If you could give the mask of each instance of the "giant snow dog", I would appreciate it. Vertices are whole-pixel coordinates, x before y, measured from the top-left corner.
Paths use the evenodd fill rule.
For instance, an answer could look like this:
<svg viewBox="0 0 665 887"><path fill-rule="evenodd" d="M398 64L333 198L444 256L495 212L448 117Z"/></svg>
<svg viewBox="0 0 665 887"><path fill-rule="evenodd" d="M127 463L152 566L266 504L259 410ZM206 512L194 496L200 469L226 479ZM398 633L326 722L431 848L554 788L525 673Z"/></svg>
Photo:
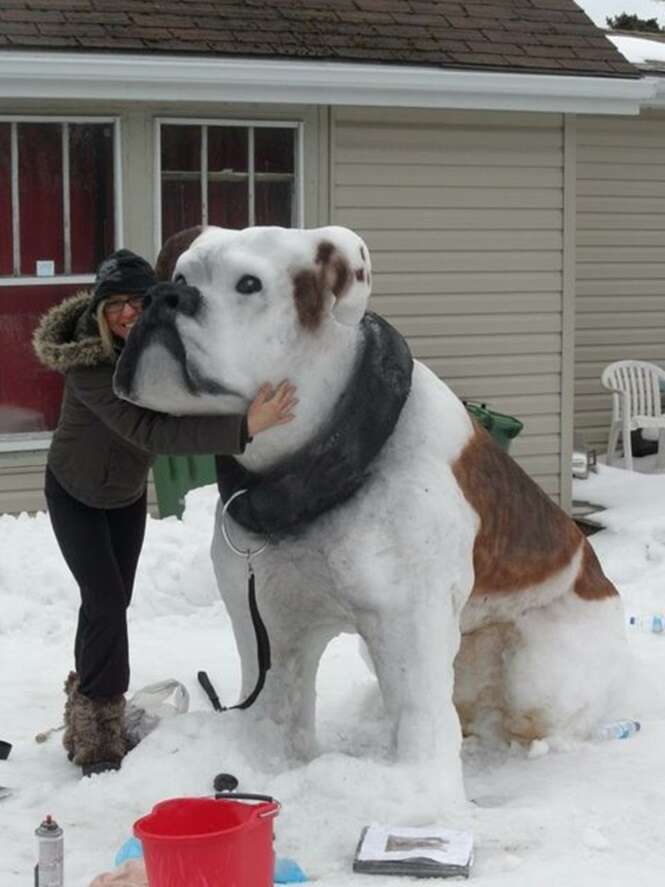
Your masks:
<svg viewBox="0 0 665 887"><path fill-rule="evenodd" d="M460 758L461 732L493 732L526 741L552 734L585 735L604 711L625 641L620 599L579 529L469 416L460 400L428 368L411 358L403 339L384 321L366 311L371 285L370 255L362 239L341 226L309 230L254 228L238 231L209 227L185 231L168 241L156 266L163 283L149 292L143 317L131 334L115 375L118 394L137 403L176 414L244 411L261 382L288 378L298 387L297 419L258 436L238 459L220 459L221 494L247 488L230 506L229 533L240 547L256 548L267 537L271 542L254 564L260 608L272 645L272 668L254 709L277 724L293 753L315 753L315 681L319 659L330 640L341 632L357 632L367 645L393 729L398 760L422 764L443 774L446 799L463 798ZM242 662L244 695L250 693L257 678L256 641L248 611L246 563L228 549L221 532L219 506L212 551L219 587L230 614Z"/></svg>

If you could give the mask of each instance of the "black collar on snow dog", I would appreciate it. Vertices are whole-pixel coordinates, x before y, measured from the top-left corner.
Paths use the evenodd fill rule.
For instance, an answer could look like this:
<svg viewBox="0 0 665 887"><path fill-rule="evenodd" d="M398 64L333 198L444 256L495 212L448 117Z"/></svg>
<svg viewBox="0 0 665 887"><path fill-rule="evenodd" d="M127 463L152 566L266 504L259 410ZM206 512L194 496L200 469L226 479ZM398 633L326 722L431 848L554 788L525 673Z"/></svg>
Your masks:
<svg viewBox="0 0 665 887"><path fill-rule="evenodd" d="M319 435L295 454L262 475L247 471L232 456L216 456L218 486L222 500L227 501L238 489L247 489L247 494L237 498L229 510L234 519L245 528L259 534L268 536L274 541L297 533L320 515L352 496L369 477L371 464L393 431L410 390L413 361L407 342L392 326L376 314L366 313L361 322L363 339L349 383Z"/></svg>

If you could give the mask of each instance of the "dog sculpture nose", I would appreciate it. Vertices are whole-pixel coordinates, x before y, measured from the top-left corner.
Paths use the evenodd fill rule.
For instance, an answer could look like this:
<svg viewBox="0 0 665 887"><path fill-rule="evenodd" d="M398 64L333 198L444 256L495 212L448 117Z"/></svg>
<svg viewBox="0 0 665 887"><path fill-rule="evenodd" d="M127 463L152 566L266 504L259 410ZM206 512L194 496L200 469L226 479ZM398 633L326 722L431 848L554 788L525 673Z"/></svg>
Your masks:
<svg viewBox="0 0 665 887"><path fill-rule="evenodd" d="M157 284L149 289L144 297L143 304L144 315L149 314L153 320L166 319L176 313L192 316L196 314L200 307L202 300L199 290L194 287L167 282Z"/></svg>

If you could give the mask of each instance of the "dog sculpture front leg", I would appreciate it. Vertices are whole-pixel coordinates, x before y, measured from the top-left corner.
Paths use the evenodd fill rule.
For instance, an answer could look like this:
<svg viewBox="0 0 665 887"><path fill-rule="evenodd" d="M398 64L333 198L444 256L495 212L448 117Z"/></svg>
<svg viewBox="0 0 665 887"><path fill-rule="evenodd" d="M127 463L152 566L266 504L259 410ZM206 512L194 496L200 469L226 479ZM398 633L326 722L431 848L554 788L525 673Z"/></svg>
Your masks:
<svg viewBox="0 0 665 887"><path fill-rule="evenodd" d="M439 782L441 802L445 805L455 805L465 802L460 755L462 735L458 717L452 700L454 675L453 664L459 645L459 633L451 598L435 600L430 595L426 605L422 602L405 610L387 609L370 617L361 629L376 671L386 710L392 721L397 756L400 762L418 765L428 772L430 780Z"/></svg>
<svg viewBox="0 0 665 887"><path fill-rule="evenodd" d="M272 651L272 668L268 674L264 691L254 705L257 717L265 717L279 725L284 744L283 749L288 757L306 761L315 757L319 752L316 734L316 677L320 659L331 638L330 632L325 628L303 627L301 631L291 633L291 626L271 619L269 627Z"/></svg>
<svg viewBox="0 0 665 887"><path fill-rule="evenodd" d="M269 638L272 663L263 688L246 715L258 721L267 720L280 727L271 733L273 742L281 738L280 750L288 757L308 759L316 755L315 706L316 675L320 658L328 642L340 631L340 615L330 602L315 557L295 557L285 562L271 548L254 561L257 604ZM220 591L230 616L241 661L242 679L241 698L245 699L254 689L258 675L256 638L248 603L246 563L228 550L222 538L219 519L211 553ZM233 525L233 529L243 545L254 543Z"/></svg>

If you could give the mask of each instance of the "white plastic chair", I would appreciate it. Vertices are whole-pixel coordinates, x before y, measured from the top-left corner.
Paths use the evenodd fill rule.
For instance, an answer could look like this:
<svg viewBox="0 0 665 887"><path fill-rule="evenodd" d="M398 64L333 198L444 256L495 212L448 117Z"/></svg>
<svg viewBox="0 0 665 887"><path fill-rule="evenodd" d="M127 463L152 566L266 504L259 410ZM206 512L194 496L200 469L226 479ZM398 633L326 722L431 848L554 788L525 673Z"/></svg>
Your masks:
<svg viewBox="0 0 665 887"><path fill-rule="evenodd" d="M615 460L618 441L620 432L622 438L625 469L633 470L633 460L631 442L631 432L641 428L659 428L658 452L656 465L659 469L665 467L665 418L661 406L661 384L665 390L665 370L654 364L645 361L623 360L608 365L602 373L601 382L604 387L612 391L613 411L608 443L607 464L612 465Z"/></svg>

